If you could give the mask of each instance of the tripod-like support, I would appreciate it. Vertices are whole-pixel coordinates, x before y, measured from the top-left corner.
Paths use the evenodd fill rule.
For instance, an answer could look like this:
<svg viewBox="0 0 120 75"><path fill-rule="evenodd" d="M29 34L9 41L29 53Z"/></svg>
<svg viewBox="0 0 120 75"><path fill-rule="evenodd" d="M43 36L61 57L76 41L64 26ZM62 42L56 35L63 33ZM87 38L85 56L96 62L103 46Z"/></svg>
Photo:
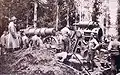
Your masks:
<svg viewBox="0 0 120 75"><path fill-rule="evenodd" d="M73 50L73 54L83 67L87 72L89 75L92 75L90 73L86 68L81 61L77 56L75 53L76 51L77 46L79 42L79 38L80 39L78 36L76 43L75 42L75 46ZM75 52L74 53L74 51L75 51Z"/></svg>

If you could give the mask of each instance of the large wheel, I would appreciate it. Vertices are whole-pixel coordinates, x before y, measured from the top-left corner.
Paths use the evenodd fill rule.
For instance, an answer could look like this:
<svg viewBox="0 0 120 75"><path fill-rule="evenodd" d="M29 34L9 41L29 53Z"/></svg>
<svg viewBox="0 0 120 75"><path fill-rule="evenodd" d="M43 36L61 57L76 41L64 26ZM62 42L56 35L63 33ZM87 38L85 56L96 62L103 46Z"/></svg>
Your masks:
<svg viewBox="0 0 120 75"><path fill-rule="evenodd" d="M58 44L58 40L53 36L50 36L46 37L43 41L44 44L57 45Z"/></svg>

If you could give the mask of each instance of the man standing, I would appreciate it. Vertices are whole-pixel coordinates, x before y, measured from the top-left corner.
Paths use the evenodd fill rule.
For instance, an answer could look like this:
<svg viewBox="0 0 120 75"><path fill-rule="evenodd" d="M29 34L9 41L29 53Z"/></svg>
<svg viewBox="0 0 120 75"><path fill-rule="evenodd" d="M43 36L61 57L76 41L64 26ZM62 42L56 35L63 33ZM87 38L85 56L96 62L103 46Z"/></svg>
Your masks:
<svg viewBox="0 0 120 75"><path fill-rule="evenodd" d="M0 39L1 43L1 53L5 52L7 45L7 31L4 31L3 34Z"/></svg>
<svg viewBox="0 0 120 75"><path fill-rule="evenodd" d="M94 67L97 67L94 61L95 54L97 49L99 46L99 44L97 40L96 39L95 33L93 32L92 31L91 36L89 43L89 59L88 57L89 61L88 59L89 66L88 64L90 70L91 69L93 71L94 71Z"/></svg>
<svg viewBox="0 0 120 75"><path fill-rule="evenodd" d="M66 52L69 52L70 48L70 42L69 44L70 36L71 33L68 26L67 26L65 27L61 30L61 32L63 37L64 49Z"/></svg>
<svg viewBox="0 0 120 75"><path fill-rule="evenodd" d="M23 46L22 44L23 49L24 49L28 48L29 40L29 38L25 35L27 34L23 33L22 42Z"/></svg>
<svg viewBox="0 0 120 75"><path fill-rule="evenodd" d="M17 34L18 46L19 50L21 48L22 42L22 38L20 30L19 32L18 30Z"/></svg>
<svg viewBox="0 0 120 75"><path fill-rule="evenodd" d="M1 41L2 47L6 47L7 42L5 41L7 41L6 38L7 33L8 32L4 31L2 36L1 37Z"/></svg>
<svg viewBox="0 0 120 75"><path fill-rule="evenodd" d="M17 34L16 27L15 28L16 24L15 23L17 18L14 16L11 18L11 21L8 26L8 32L9 30L8 39L8 47L7 45L8 49L12 49L15 50L18 46Z"/></svg>
<svg viewBox="0 0 120 75"><path fill-rule="evenodd" d="M117 37L112 37L110 42L108 46L108 51L110 52L111 60L111 70L112 74L110 75L115 75L116 74L116 70L117 68L117 72L118 70L116 63L116 59L118 55L119 57L119 52L118 48L120 47L120 43L117 39Z"/></svg>

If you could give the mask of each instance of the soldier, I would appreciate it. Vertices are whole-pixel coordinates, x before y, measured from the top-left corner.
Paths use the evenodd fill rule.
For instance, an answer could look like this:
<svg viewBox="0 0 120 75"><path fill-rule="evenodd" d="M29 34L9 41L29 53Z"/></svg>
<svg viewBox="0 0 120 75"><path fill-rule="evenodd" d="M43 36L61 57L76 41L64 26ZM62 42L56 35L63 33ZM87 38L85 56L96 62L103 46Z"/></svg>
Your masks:
<svg viewBox="0 0 120 75"><path fill-rule="evenodd" d="M58 52L64 51L64 47L62 39L63 39L62 33L58 31L57 36L59 42L58 47L59 51L58 49Z"/></svg>
<svg viewBox="0 0 120 75"><path fill-rule="evenodd" d="M29 40L29 39L24 32L23 35L22 40L23 48L28 48Z"/></svg>
<svg viewBox="0 0 120 75"><path fill-rule="evenodd" d="M37 48L42 47L43 43L43 42L40 37L39 38L37 34L36 34L31 38L32 42L32 46L33 48Z"/></svg>
<svg viewBox="0 0 120 75"><path fill-rule="evenodd" d="M70 35L71 33L69 27L70 26L68 26L64 27L62 30L61 28L61 32L64 36L64 34Z"/></svg>
<svg viewBox="0 0 120 75"><path fill-rule="evenodd" d="M18 48L21 48L22 40L21 32L19 30L17 34L18 44Z"/></svg>
<svg viewBox="0 0 120 75"><path fill-rule="evenodd" d="M1 49L2 51L0 52L4 52L6 50L7 44L7 37L6 39L7 35L7 31L4 31L2 36L1 37L0 42L1 40Z"/></svg>
<svg viewBox="0 0 120 75"><path fill-rule="evenodd" d="M55 54L55 59L61 62L65 62L64 61L67 57L67 52L63 52Z"/></svg>
<svg viewBox="0 0 120 75"><path fill-rule="evenodd" d="M61 32L63 37L64 49L66 52L69 52L70 48L69 50L70 46L69 42L70 40L70 35L71 33L68 26L67 26L65 27L61 30Z"/></svg>
<svg viewBox="0 0 120 75"><path fill-rule="evenodd" d="M120 45L120 43L117 39L117 37L112 37L110 42L108 46L108 51L110 52L111 60L111 70L112 74L110 75L115 75L116 73L116 67L118 72L117 64L116 66L116 60L114 60L118 57L116 56L119 56L119 50L118 49Z"/></svg>
<svg viewBox="0 0 120 75"><path fill-rule="evenodd" d="M2 48L1 39L0 41L0 54L1 56Z"/></svg>
<svg viewBox="0 0 120 75"><path fill-rule="evenodd" d="M7 45L6 41L6 37L7 33L8 32L4 31L2 36L1 37L1 41L2 47L6 47L6 43Z"/></svg>
<svg viewBox="0 0 120 75"><path fill-rule="evenodd" d="M88 60L89 66L88 64L90 70L91 69L93 71L94 71L94 67L97 67L94 61L95 54L96 50L99 46L99 44L97 40L96 39L95 33L93 32L92 31L91 36L89 43L89 62Z"/></svg>
<svg viewBox="0 0 120 75"><path fill-rule="evenodd" d="M7 45L8 49L12 49L14 50L19 47L18 46L17 34L16 27L14 26L16 26L15 22L16 24L16 19L17 19L14 15L11 19L11 21L8 26L8 32L9 30L8 39L8 47Z"/></svg>

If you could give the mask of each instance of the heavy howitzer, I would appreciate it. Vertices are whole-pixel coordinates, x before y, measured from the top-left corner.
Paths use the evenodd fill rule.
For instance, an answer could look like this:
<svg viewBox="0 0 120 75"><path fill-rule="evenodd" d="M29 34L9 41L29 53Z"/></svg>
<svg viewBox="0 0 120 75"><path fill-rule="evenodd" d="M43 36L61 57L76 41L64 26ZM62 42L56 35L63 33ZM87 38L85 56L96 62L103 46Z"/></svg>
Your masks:
<svg viewBox="0 0 120 75"><path fill-rule="evenodd" d="M56 32L54 28L26 28L28 29L24 29L24 33L27 34L35 34L43 36L54 35L55 35L55 31Z"/></svg>
<svg viewBox="0 0 120 75"><path fill-rule="evenodd" d="M48 44L54 45L58 44L58 41L55 36L56 32L55 28L28 28L20 31L23 31L26 35L31 36L36 35L34 34L41 36L41 38L43 41L43 43Z"/></svg>

